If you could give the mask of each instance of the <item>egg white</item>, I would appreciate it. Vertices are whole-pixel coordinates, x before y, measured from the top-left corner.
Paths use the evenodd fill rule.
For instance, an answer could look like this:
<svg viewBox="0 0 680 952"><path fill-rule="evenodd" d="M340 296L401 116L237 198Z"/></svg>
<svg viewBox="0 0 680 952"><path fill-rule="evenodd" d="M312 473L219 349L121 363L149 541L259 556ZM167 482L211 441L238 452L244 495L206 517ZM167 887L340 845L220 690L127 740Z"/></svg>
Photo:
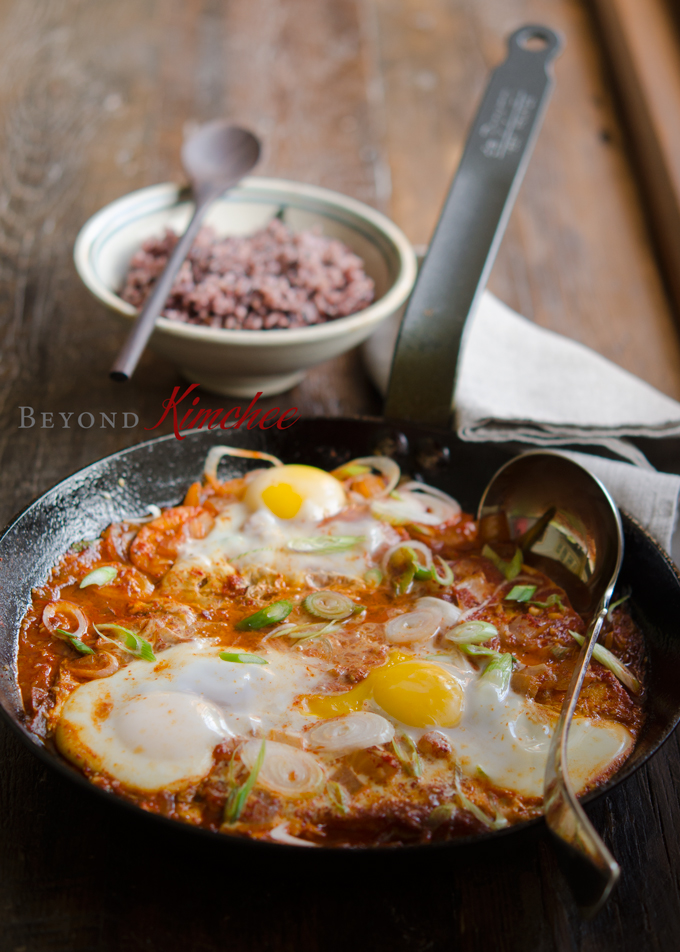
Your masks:
<svg viewBox="0 0 680 952"><path fill-rule="evenodd" d="M252 513L244 503L233 503L218 517L212 530L204 539L187 541L180 550L178 558L169 574L178 575L190 573L195 567L208 576L234 570L251 582L267 576L282 576L292 584L322 585L340 581L363 585L366 572L377 565L386 548L400 541L400 536L391 526L375 519L369 514L356 519L338 517L324 521L321 527L314 521L280 519L264 508ZM287 544L327 536L357 537L357 542L348 548L332 552L293 552Z"/></svg>
<svg viewBox="0 0 680 952"><path fill-rule="evenodd" d="M298 732L309 720L292 706L296 696L318 685L324 675L321 661L270 649L258 653L268 661L266 665L225 661L219 658L221 647L204 641L178 645L158 654L156 664L137 660L108 678L82 684L66 700L56 732L56 742L63 754L81 766L109 775L131 787L147 792L178 789L203 778L210 771L214 747L229 738L267 736L274 730Z"/></svg>

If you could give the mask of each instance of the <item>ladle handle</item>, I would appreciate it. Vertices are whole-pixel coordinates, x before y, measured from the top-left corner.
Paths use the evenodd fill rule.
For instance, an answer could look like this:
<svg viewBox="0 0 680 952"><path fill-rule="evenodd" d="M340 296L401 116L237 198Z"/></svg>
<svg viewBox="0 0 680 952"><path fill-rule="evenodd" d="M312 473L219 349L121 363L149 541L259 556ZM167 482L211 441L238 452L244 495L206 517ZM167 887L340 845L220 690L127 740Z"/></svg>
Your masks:
<svg viewBox="0 0 680 952"><path fill-rule="evenodd" d="M404 317L396 347L385 407L385 417L436 426L449 426L460 347L466 320L486 282L520 185L554 84L547 67L563 46L560 36L541 25L526 25L509 36L507 59L494 71L469 134L460 165L455 176Z"/></svg>
<svg viewBox="0 0 680 952"><path fill-rule="evenodd" d="M547 825L558 847L558 859L577 903L586 918L592 918L605 903L620 876L620 867L595 830L577 799L568 775L567 745L569 730L587 670L604 621L606 617L613 586L613 581L603 599L598 611L590 625L578 658L553 736L546 766L544 801L544 811Z"/></svg>

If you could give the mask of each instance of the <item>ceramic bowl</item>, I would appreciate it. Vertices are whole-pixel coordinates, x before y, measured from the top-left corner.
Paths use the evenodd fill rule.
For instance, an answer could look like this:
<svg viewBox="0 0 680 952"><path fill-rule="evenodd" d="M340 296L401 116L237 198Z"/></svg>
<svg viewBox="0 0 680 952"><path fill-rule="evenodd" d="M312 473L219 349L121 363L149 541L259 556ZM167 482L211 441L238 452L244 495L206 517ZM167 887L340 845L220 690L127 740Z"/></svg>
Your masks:
<svg viewBox="0 0 680 952"><path fill-rule="evenodd" d="M184 377L216 393L240 397L281 393L298 383L310 367L337 356L362 343L380 323L396 313L406 301L416 277L416 260L412 247L401 230L382 214L358 201L327 189L282 180L255 177L247 178L212 206L205 220L219 235L252 233L277 215L294 231L319 227L324 235L340 239L364 260L366 273L375 281L376 298L373 304L351 316L303 328L254 331L215 329L158 318L149 346L176 365ZM160 236L168 225L180 233L186 227L193 209L188 192L171 183L146 187L116 200L92 216L79 233L74 250L75 267L87 288L129 328L137 311L119 296L131 257L147 237Z"/></svg>

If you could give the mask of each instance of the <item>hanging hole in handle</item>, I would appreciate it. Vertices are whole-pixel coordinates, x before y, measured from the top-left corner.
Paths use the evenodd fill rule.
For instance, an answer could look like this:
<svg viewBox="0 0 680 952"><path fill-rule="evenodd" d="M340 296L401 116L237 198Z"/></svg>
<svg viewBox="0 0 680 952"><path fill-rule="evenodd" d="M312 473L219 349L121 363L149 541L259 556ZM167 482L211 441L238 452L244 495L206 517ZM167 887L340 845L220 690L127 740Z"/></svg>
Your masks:
<svg viewBox="0 0 680 952"><path fill-rule="evenodd" d="M518 37L518 44L524 49L533 52L539 52L545 50L549 45L549 40L544 34L534 33L530 33L526 32Z"/></svg>
<svg viewBox="0 0 680 952"><path fill-rule="evenodd" d="M523 51L536 54L555 54L564 46L560 36L548 28L540 25L527 25L517 30L511 37L511 43L513 42Z"/></svg>

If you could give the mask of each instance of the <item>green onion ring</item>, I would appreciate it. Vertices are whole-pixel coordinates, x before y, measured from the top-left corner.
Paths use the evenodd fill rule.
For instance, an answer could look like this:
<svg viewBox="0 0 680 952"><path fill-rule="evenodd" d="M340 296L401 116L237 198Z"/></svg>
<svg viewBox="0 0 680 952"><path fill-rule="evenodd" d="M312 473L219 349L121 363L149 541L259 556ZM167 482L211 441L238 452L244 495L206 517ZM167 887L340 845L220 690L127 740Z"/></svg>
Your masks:
<svg viewBox="0 0 680 952"><path fill-rule="evenodd" d="M321 590L308 595L303 601L303 608L313 616L329 620L338 620L346 618L354 613L355 603L347 596L331 590Z"/></svg>

